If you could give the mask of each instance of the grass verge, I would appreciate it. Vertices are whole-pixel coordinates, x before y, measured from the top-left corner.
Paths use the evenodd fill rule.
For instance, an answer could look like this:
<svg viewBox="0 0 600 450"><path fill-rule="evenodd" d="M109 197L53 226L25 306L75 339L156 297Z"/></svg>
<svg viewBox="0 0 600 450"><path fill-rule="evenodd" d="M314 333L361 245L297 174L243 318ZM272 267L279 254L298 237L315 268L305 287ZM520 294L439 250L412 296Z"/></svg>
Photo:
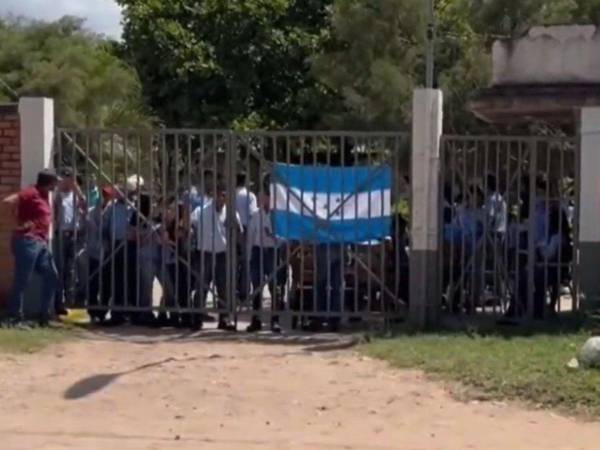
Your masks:
<svg viewBox="0 0 600 450"><path fill-rule="evenodd" d="M61 342L67 339L71 333L67 328L61 327L55 328L41 328L29 330L4 329L0 329L0 353L32 353L40 350L49 345Z"/></svg>
<svg viewBox="0 0 600 450"><path fill-rule="evenodd" d="M361 347L361 351L370 356L388 361L392 365L399 368L417 368L444 380L457 381L469 388L468 392L491 399L514 399L523 400L535 405L554 408L572 414L600 417L600 371L567 369L566 364L577 352L589 335L582 332L572 332L557 335L513 336L490 335L486 336L469 336L463 333L409 335L385 339L378 339Z"/></svg>

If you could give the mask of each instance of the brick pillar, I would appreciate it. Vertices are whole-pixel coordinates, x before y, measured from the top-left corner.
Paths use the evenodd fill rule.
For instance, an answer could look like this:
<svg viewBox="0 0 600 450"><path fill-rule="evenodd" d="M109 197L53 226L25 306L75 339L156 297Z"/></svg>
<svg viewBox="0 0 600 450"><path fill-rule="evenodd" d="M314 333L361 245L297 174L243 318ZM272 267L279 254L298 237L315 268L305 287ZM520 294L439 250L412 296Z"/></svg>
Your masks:
<svg viewBox="0 0 600 450"><path fill-rule="evenodd" d="M0 104L0 199L19 190L21 186L20 125L20 121L17 104ZM13 264L10 249L11 236L14 225L14 221L10 212L0 209L0 310L5 308L12 282Z"/></svg>

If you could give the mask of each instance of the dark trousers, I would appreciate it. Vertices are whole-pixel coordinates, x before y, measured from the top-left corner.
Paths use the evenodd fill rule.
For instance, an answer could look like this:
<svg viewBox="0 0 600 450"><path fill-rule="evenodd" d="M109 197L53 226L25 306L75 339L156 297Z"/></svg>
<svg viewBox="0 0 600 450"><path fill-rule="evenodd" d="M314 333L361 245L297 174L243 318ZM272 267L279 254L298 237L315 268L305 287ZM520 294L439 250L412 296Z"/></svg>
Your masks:
<svg viewBox="0 0 600 450"><path fill-rule="evenodd" d="M127 294L127 285L126 281L127 277L126 244L122 246L122 241L115 241L114 247L114 251L112 254L112 261L107 261L107 267L110 274L111 284L111 296L113 305L118 306L125 306Z"/></svg>
<svg viewBox="0 0 600 450"><path fill-rule="evenodd" d="M205 305L207 295L211 290L212 283L216 289L212 292L216 299L217 308L221 310L227 310L229 303L227 285L227 256L226 252L217 253L207 252L200 252L197 256L197 273L200 278L198 281L198 292L195 301L194 307L201 308ZM220 313L220 319L225 319L227 315L224 312Z"/></svg>
<svg viewBox="0 0 600 450"><path fill-rule="evenodd" d="M343 279L342 256L343 247L339 244L319 244L316 249L315 268L317 274L316 299L318 312L341 312L341 294L343 287Z"/></svg>
<svg viewBox="0 0 600 450"><path fill-rule="evenodd" d="M60 309L65 303L70 304L74 301L74 294L76 291L75 283L76 279L75 275L76 271L76 259L77 245L75 233L70 231L58 232L55 237L55 246L56 264L59 275L59 283L55 298L55 308Z"/></svg>
<svg viewBox="0 0 600 450"><path fill-rule="evenodd" d="M282 251L274 248L263 248L255 246L251 249L250 267L250 271L253 293L253 307L254 311L260 311L262 308L262 289L259 289L267 279L271 297L271 307L272 311L280 311L282 308L282 303L281 296L286 282L287 274L287 267L279 269L278 267L281 263L283 259Z"/></svg>
<svg viewBox="0 0 600 450"><path fill-rule="evenodd" d="M558 295L560 280L560 269L556 267L548 267L547 270L542 266L537 265L534 269L533 286L533 317L541 320L544 316L544 312L546 304L546 296L549 289L551 295ZM514 317L528 310L529 282L529 273L526 266L522 265L519 269L518 292L518 299L512 299L507 315ZM517 312L517 303L521 310Z"/></svg>
<svg viewBox="0 0 600 450"><path fill-rule="evenodd" d="M246 240L246 230L244 229L241 240L244 244L237 245L237 259L236 282L237 295L241 302L245 302L250 291L249 278L249 269L247 262L250 255L247 255L247 248L245 244Z"/></svg>
<svg viewBox="0 0 600 450"><path fill-rule="evenodd" d="M166 265L168 274L174 290L171 298L167 299L167 306L172 307L187 308L192 307L191 302L191 295L192 287L194 284L194 280L185 264L181 262L169 264Z"/></svg>
<svg viewBox="0 0 600 450"><path fill-rule="evenodd" d="M107 305L110 298L112 288L111 285L111 273L110 264L101 265L101 260L91 257L88 260L88 270L89 274L88 283L88 305L92 306L103 305ZM82 295L86 295L85 290Z"/></svg>

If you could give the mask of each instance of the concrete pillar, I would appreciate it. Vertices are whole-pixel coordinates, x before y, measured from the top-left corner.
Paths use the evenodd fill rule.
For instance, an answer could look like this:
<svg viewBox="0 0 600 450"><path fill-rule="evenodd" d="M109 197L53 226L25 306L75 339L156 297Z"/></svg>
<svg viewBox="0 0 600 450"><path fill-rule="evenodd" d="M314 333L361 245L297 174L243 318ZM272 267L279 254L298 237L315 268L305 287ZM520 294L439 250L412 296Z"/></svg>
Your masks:
<svg viewBox="0 0 600 450"><path fill-rule="evenodd" d="M597 272L600 265L600 179L598 172L600 165L600 108L595 107L581 109L580 124L580 162L579 175L580 179L579 206L579 240L580 244L579 265L580 289L583 307L600 308L600 277Z"/></svg>
<svg viewBox="0 0 600 450"><path fill-rule="evenodd" d="M410 292L410 323L419 329L434 324L438 321L440 303L439 276L439 219L440 141L442 133L443 111L443 96L441 90L429 89L416 89L413 95L412 125L411 216Z"/></svg>
<svg viewBox="0 0 600 450"><path fill-rule="evenodd" d="M52 99L44 98L21 98L19 102L19 111L21 123L21 186L24 187L32 184L36 182L37 173L41 170L52 166L52 149L54 134L54 104Z"/></svg>
<svg viewBox="0 0 600 450"><path fill-rule="evenodd" d="M54 103L52 99L44 98L21 98L19 102L20 128L20 135L21 149L20 153L21 163L21 188L31 185L36 182L38 172L44 169L53 167L52 154L54 131ZM39 312L41 281L38 277L34 277L30 286L25 294L25 302L24 307L26 315L34 315Z"/></svg>

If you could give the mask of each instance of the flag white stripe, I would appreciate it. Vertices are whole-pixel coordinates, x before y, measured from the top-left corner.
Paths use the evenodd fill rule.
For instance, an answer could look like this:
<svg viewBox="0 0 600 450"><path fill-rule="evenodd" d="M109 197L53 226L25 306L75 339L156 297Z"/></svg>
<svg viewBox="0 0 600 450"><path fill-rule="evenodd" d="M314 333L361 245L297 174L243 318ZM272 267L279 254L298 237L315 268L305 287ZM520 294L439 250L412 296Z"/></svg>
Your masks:
<svg viewBox="0 0 600 450"><path fill-rule="evenodd" d="M363 219L372 219L391 216L391 190L387 189L353 194L350 199L346 199L351 193L315 193L306 191L302 192L300 189L288 187L279 183L271 184L271 205L273 209L307 216L315 215L320 219L333 221ZM343 207L339 209L339 205L345 200Z"/></svg>

